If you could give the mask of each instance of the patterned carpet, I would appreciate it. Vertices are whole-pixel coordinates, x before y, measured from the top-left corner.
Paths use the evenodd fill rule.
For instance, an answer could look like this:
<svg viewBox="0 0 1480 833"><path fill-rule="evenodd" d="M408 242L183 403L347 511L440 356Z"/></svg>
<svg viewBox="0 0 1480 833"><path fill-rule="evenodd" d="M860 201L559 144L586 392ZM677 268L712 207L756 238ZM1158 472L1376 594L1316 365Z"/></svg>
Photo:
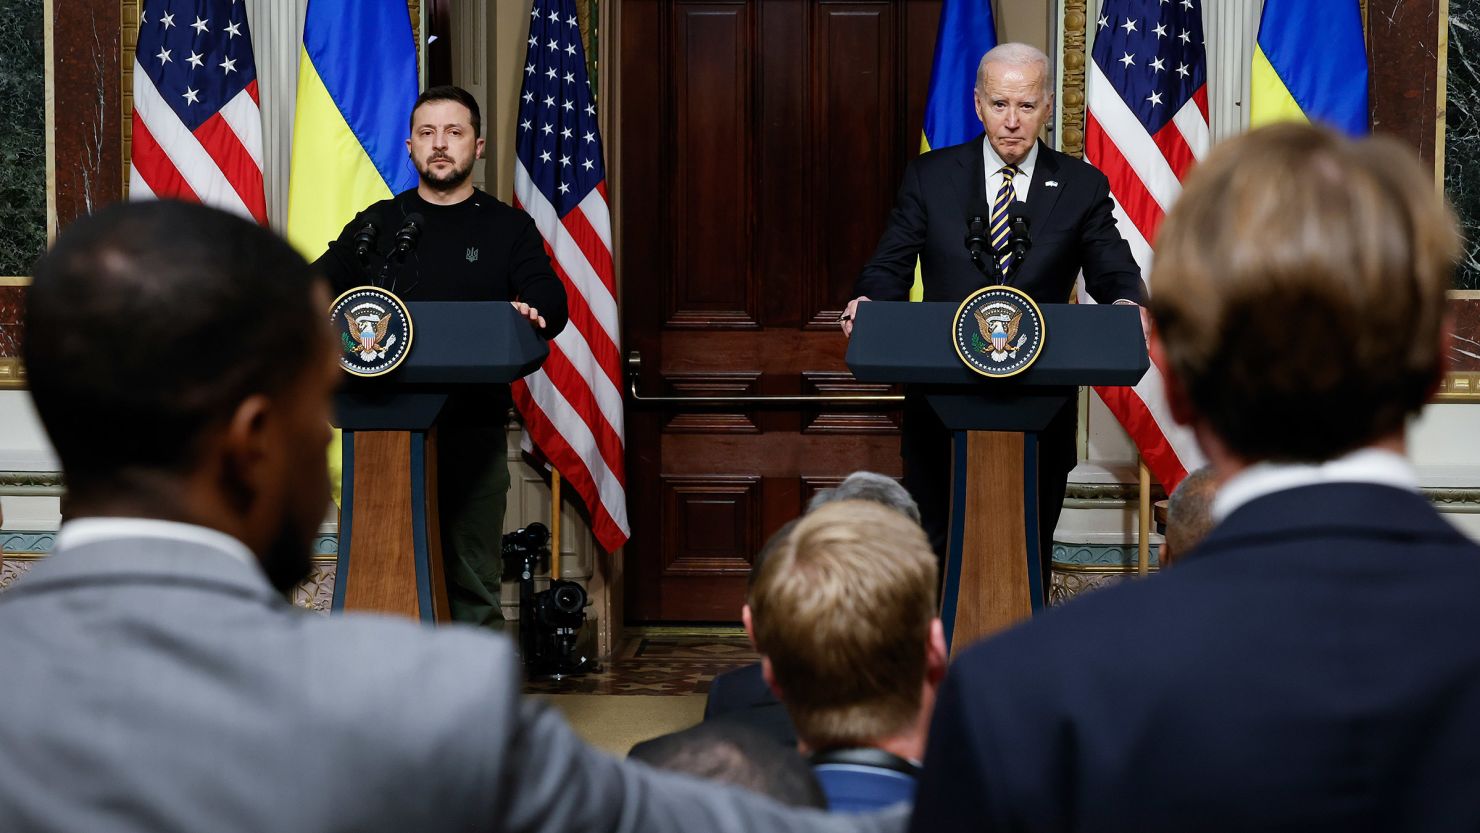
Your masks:
<svg viewBox="0 0 1480 833"><path fill-rule="evenodd" d="M710 683L717 674L757 661L757 657L744 636L732 634L733 629L723 629L722 633L698 635L629 634L624 646L611 662L597 672L561 680L532 680L525 685L526 692L545 694L588 694L664 696L707 695Z"/></svg>

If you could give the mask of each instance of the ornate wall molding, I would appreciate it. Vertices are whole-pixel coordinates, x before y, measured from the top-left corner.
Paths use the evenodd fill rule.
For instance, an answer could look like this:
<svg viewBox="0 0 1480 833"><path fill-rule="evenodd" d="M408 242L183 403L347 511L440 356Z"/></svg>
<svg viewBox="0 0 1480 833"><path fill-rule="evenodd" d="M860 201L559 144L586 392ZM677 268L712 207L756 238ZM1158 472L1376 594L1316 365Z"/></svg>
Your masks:
<svg viewBox="0 0 1480 833"><path fill-rule="evenodd" d="M60 472L32 471L0 471L0 495L29 496L42 496L61 495L64 491Z"/></svg>
<svg viewBox="0 0 1480 833"><path fill-rule="evenodd" d="M1087 0L1065 0L1063 16L1063 45L1060 59L1061 77L1059 139L1060 151L1077 158L1083 158L1086 98L1085 100L1085 72L1088 59L1086 44L1087 12Z"/></svg>

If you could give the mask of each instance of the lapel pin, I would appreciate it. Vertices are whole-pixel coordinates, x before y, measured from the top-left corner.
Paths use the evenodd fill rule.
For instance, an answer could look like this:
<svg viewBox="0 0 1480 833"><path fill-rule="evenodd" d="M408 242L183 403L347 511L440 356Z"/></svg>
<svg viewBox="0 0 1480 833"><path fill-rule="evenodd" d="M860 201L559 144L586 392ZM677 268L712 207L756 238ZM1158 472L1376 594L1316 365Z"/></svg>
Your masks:
<svg viewBox="0 0 1480 833"><path fill-rule="evenodd" d="M1046 187L1050 187L1057 188L1060 184L1054 180L1049 180L1044 183Z"/></svg>

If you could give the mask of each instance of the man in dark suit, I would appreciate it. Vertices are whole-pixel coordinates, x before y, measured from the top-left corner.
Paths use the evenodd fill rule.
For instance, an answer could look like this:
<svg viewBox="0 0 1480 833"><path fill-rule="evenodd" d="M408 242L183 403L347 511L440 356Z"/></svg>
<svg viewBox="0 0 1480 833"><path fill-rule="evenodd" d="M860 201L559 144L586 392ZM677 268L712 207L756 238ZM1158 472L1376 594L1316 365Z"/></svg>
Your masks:
<svg viewBox="0 0 1480 833"><path fill-rule="evenodd" d="M968 650L954 662L938 700L912 830L936 832L998 829L1023 831L1468 830L1480 829L1480 644L1479 551L1427 503L1404 456L1405 425L1438 387L1444 364L1446 290L1460 251L1455 225L1415 154L1392 139L1349 140L1307 125L1283 125L1228 141L1200 165L1159 232L1152 301L1152 356L1163 369L1173 414L1194 430L1221 483L1212 508L1219 525L1171 571L1087 596Z"/></svg>
<svg viewBox="0 0 1480 833"><path fill-rule="evenodd" d="M1053 104L1047 57L1031 45L1008 43L987 52L980 61L974 93L975 110L986 132L970 142L929 152L909 163L885 232L874 255L862 271L840 323L849 335L859 301L907 300L918 255L925 301L959 301L980 287L1007 283L1025 292L1039 303L1068 303L1077 276L1082 270L1088 290L1100 303L1141 304L1144 289L1139 268L1114 222L1107 178L1092 166L1049 148L1037 138ZM944 556L948 521L951 436L921 397L907 397L902 442L905 483L920 505L922 522L938 555ZM1040 436L1040 547L1045 578L1068 475L1076 461L1077 403L1067 405ZM987 274L977 268L963 242L972 213L989 215L993 250L983 260ZM1031 246L1020 263L1013 263L1007 210L1018 200L1025 200Z"/></svg>

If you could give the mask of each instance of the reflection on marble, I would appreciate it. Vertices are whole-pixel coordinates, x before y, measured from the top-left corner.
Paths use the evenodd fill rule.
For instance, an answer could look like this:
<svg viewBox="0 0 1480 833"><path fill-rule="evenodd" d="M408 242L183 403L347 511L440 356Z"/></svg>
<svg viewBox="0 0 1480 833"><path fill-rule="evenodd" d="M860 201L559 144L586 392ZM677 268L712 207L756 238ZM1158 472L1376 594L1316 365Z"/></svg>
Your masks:
<svg viewBox="0 0 1480 833"><path fill-rule="evenodd" d="M0 275L26 275L44 248L46 208L45 155L45 66L42 0L9 0L0 4L0 88L0 102L4 102L4 116L0 120Z"/></svg>
<svg viewBox="0 0 1480 833"><path fill-rule="evenodd" d="M21 334L22 308L24 297L24 288L0 286L0 358L12 358L21 356Z"/></svg>
<svg viewBox="0 0 1480 833"><path fill-rule="evenodd" d="M1449 359L1451 363L1450 370L1456 373L1480 373L1480 298L1450 299L1450 310L1454 317L1454 327Z"/></svg>
<svg viewBox="0 0 1480 833"><path fill-rule="evenodd" d="M1480 0L1450 0L1446 88L1444 174L1445 189L1459 216L1467 243L1464 257L1456 281L1456 288L1480 290L1480 164L1476 164L1480 157Z"/></svg>

